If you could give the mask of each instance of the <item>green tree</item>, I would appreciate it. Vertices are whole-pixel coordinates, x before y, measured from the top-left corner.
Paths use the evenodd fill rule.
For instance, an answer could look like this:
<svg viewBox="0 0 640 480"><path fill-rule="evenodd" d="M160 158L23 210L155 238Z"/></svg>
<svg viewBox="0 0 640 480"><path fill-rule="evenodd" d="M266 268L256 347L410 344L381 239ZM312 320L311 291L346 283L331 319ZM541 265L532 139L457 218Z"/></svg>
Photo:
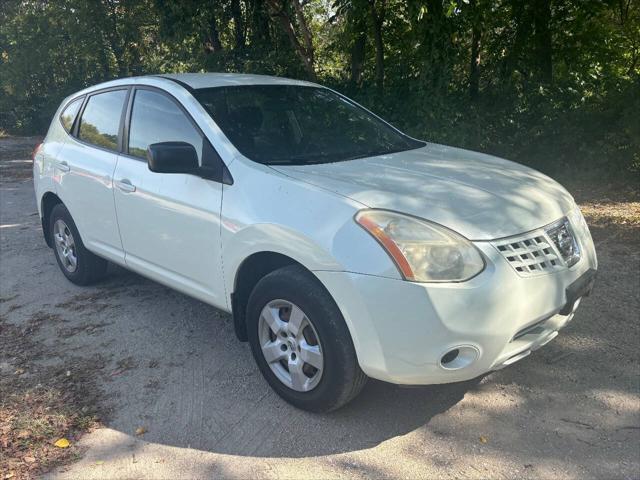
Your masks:
<svg viewBox="0 0 640 480"><path fill-rule="evenodd" d="M114 78L149 73L196 71L218 71L260 73L316 80L346 92L415 136L495 153L547 169L587 166L595 170L640 171L640 7L637 0L144 0L6 0L0 4L0 128L10 132L44 132L61 99L83 87Z"/></svg>

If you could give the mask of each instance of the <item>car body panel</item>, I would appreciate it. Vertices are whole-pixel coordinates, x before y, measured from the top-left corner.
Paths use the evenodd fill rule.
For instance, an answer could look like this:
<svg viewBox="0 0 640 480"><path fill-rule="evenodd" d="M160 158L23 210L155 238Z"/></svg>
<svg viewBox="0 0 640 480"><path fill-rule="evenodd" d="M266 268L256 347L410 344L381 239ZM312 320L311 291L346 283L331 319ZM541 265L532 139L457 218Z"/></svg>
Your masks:
<svg viewBox="0 0 640 480"><path fill-rule="evenodd" d="M42 218L42 199L46 193L57 194L57 173L55 167L55 163L61 149L70 138L59 120L60 115L72 97L77 97L74 95L64 99L55 113L46 135L36 153L34 157L33 170L34 189L36 194L38 212Z"/></svg>
<svg viewBox="0 0 640 480"><path fill-rule="evenodd" d="M547 335L565 326L574 316L557 315L567 302L565 291L569 285L595 266L595 255L592 243L587 240L583 245L588 252L574 267L555 274L526 278L519 277L510 265L489 242L475 242L490 263L486 270L468 282L435 284L417 283L345 272L314 272L336 300L351 331L361 367L368 376L397 384L433 384L467 380L501 367L503 362L517 354L531 349L531 344L514 344L515 333L545 320L549 321L548 331L541 332ZM447 351L461 345L473 345L480 353L478 360L467 368L451 371L440 366L440 359ZM530 338L534 347L538 338Z"/></svg>
<svg viewBox="0 0 640 480"><path fill-rule="evenodd" d="M124 253L118 229L115 206L113 200L113 174L116 167L118 153L92 147L69 137L57 155L59 160L54 166L56 173L56 192L71 214L78 229L82 234L83 242L87 248L108 259L121 264L124 259ZM69 170L65 172L59 168L62 161L66 162Z"/></svg>
<svg viewBox="0 0 640 480"><path fill-rule="evenodd" d="M252 254L266 251L285 255L304 265L308 270L357 271L367 274L401 278L394 264L373 238L353 221L353 217L362 205L317 187L297 181L260 164L237 161L228 166L232 175L243 180L224 187L224 198L222 212L222 253L227 291L230 295L234 290L236 272L244 260Z"/></svg>
<svg viewBox="0 0 640 480"><path fill-rule="evenodd" d="M33 167L33 174L34 188L36 196L38 213L42 218L42 200L46 193L56 194L57 190L55 165L55 161L59 152L66 140L66 132L65 137L52 135L50 141L42 143L40 147L34 156Z"/></svg>
<svg viewBox="0 0 640 480"><path fill-rule="evenodd" d="M220 212L222 201L222 184L188 174L162 174L149 171L146 161L120 155L114 177L116 185L125 179L136 191L124 191L117 187L113 190L123 247L126 253L125 260L126 266L164 284L168 284L195 297L218 306L226 306L220 254Z"/></svg>
<svg viewBox="0 0 640 480"><path fill-rule="evenodd" d="M563 216L573 207L573 199L559 184L543 174L518 164L487 155L435 144L428 144L423 148L387 155L343 162L302 166L274 166L278 171L356 200L369 207L393 210L428 219L445 226L472 240L486 240L509 236L535 229Z"/></svg>

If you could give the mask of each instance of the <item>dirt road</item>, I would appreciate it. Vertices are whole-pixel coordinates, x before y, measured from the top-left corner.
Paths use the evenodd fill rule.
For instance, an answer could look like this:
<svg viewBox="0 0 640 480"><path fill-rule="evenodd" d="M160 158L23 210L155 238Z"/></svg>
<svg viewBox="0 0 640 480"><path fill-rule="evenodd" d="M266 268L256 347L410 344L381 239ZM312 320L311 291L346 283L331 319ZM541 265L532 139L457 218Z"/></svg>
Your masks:
<svg viewBox="0 0 640 480"><path fill-rule="evenodd" d="M64 279L42 237L29 173L31 165L18 150L28 151L32 140L0 139L0 247L0 371L6 396L19 368L23 378L56 371L82 394L73 397L81 409L95 407L104 425L71 444L78 459L49 473L54 478L172 478L195 477L280 478L377 477L438 478L638 478L640 474L639 326L640 298L639 227L613 217L637 205L586 189L582 201L596 223L592 228L601 265L594 295L584 301L574 321L551 344L509 368L467 383L419 388L402 388L371 380L360 397L346 408L328 415L313 415L294 409L279 399L260 376L247 345L236 341L229 315L120 268L112 268L107 280L92 288L76 287Z"/></svg>

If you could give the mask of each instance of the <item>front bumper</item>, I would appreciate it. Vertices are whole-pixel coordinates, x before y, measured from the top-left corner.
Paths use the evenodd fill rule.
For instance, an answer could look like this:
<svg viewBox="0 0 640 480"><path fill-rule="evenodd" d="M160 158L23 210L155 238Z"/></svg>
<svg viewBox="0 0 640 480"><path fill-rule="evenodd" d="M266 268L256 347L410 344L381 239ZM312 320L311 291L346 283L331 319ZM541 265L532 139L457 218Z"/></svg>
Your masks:
<svg viewBox="0 0 640 480"><path fill-rule="evenodd" d="M466 283L422 284L388 278L344 272L314 271L337 302L349 327L361 368L370 377L398 384L435 384L467 380L514 363L553 339L572 318L581 297L587 293L588 288L582 286L584 275L591 276L598 266L592 242L588 232L580 239L583 255L576 265L558 272L527 278L520 277L493 245L487 242L475 243L487 259L487 268L480 274ZM475 353L476 358L461 369L444 368L440 361L446 352L462 346Z"/></svg>

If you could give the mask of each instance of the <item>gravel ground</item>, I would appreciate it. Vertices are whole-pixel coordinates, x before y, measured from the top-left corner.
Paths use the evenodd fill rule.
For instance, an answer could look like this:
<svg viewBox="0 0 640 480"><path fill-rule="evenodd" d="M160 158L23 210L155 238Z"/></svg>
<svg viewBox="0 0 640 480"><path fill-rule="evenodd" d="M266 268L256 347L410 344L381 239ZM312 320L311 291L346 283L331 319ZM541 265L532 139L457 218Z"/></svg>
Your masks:
<svg viewBox="0 0 640 480"><path fill-rule="evenodd" d="M583 302L573 322L549 345L507 369L465 383L407 389L371 380L359 398L341 411L326 415L309 414L290 407L271 391L254 364L248 345L236 341L229 315L115 266L105 281L95 287L83 288L70 284L59 271L52 253L43 242L30 177L30 162L25 159L34 139L0 139L0 332L0 373L9 384L18 362L28 371L43 372L47 368L61 368L84 389L102 418L102 426L71 442L75 460L48 473L51 478L172 478L216 476L244 478L360 478L383 477L428 478L640 478L640 417L639 374L640 253L637 223L607 219L592 226L601 266L594 294ZM585 203L612 206L619 212L639 205L623 199L595 198L598 190L586 188ZM15 331L28 340L16 353L17 337L5 333Z"/></svg>

